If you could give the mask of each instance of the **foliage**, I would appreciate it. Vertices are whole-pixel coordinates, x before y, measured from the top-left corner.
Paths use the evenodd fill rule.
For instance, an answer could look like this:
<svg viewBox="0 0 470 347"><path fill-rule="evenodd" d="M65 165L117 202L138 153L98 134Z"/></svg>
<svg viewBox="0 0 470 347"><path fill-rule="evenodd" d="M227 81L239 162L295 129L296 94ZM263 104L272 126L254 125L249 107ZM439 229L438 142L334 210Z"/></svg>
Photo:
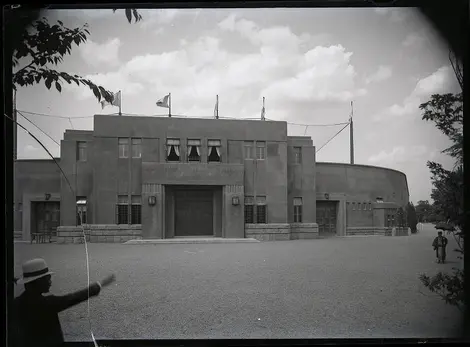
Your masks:
<svg viewBox="0 0 470 347"><path fill-rule="evenodd" d="M434 204L430 204L428 200L419 200L415 206L414 205L418 223L419 222L430 223L441 221L445 221L445 216L437 210Z"/></svg>
<svg viewBox="0 0 470 347"><path fill-rule="evenodd" d="M433 121L438 129L451 140L453 145L443 151L455 159L455 165L453 170L445 170L440 163L430 162L426 163L431 172L431 179L433 186L431 196L434 201L433 208L435 213L446 217L446 221L454 227L455 231L450 231L457 242L458 248L454 250L459 253L458 259L463 259L465 222L466 213L464 209L463 192L463 105L463 94L456 94L432 95L431 100L420 105L420 109L424 111L422 119L428 121ZM453 268L452 275L441 272L431 277L423 274L419 277L423 285L443 299L448 304L455 306L460 309L464 310L464 273L461 269ZM457 78L461 83L461 75L459 75L463 68L460 61L450 59Z"/></svg>
<svg viewBox="0 0 470 347"><path fill-rule="evenodd" d="M86 86L91 90L99 102L103 97L107 102L112 102L112 93L104 88L95 84L90 80L78 75L56 70L56 68L63 60L66 55L71 53L72 47L81 45L86 42L90 34L86 23L81 27L71 29L64 26L63 22L58 20L56 24L51 25L45 17L33 22L30 28L24 28L21 33L15 35L18 39L14 40L13 45L13 66L16 70L13 75L13 82L14 88L38 84L42 81L49 90L53 85L60 93L62 90L62 84L65 82L69 84L73 82L78 86L81 84ZM132 13L136 22L143 19L136 9L126 9L125 13L129 23L132 23Z"/></svg>
<svg viewBox="0 0 470 347"><path fill-rule="evenodd" d="M407 205L406 209L407 215L407 224L409 228L410 228L412 233L416 233L417 231L417 217L414 205L410 202Z"/></svg>

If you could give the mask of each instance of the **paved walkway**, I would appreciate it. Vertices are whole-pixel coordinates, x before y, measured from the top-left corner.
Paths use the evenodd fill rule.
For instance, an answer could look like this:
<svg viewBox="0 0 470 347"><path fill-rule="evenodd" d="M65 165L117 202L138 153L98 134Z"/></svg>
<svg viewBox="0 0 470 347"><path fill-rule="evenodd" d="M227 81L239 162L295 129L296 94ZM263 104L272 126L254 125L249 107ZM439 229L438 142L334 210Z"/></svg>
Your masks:
<svg viewBox="0 0 470 347"><path fill-rule="evenodd" d="M407 237L366 237L250 243L216 244L167 244L145 245L89 244L91 280L99 279L111 271L117 273L117 283L91 301L91 315L96 338L306 338L343 337L432 337L455 336L460 322L458 311L430 294L421 284L418 278L420 273L434 274L440 270L448 270L459 265L453 248L455 242L449 237L449 263L436 265L431 244L436 231L428 227L420 233ZM58 295L87 285L84 245L15 244L16 275L21 273L21 262L32 257L44 257L55 272L51 291ZM66 340L89 340L87 305L82 304L60 315ZM22 290L18 284L17 295Z"/></svg>

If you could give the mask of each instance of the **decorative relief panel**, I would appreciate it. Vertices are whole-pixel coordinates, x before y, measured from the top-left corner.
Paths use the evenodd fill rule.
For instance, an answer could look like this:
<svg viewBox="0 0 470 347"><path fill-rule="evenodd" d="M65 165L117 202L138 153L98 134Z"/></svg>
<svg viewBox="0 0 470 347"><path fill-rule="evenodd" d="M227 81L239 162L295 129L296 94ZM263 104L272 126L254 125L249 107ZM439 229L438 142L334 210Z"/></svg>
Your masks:
<svg viewBox="0 0 470 347"><path fill-rule="evenodd" d="M145 194L161 194L162 192L162 186L161 184L151 183L147 183L142 185L142 193Z"/></svg>
<svg viewBox="0 0 470 347"><path fill-rule="evenodd" d="M244 187L241 185L227 185L225 186L224 186L226 195L227 194L243 194L244 192Z"/></svg>

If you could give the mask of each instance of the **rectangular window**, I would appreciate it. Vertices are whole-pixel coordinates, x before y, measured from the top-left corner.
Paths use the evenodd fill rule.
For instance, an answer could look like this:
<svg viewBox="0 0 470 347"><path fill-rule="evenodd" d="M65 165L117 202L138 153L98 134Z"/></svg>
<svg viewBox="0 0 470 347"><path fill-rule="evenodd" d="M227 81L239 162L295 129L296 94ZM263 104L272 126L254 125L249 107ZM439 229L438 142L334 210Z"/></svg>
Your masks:
<svg viewBox="0 0 470 347"><path fill-rule="evenodd" d="M294 206L294 222L297 223L302 223L302 198L294 198L293 204Z"/></svg>
<svg viewBox="0 0 470 347"><path fill-rule="evenodd" d="M18 211L21 212L22 212L22 205L24 204L20 203L18 205Z"/></svg>
<svg viewBox="0 0 470 347"><path fill-rule="evenodd" d="M132 141L132 158L141 158L142 156L142 139L138 138L133 138Z"/></svg>
<svg viewBox="0 0 470 347"><path fill-rule="evenodd" d="M180 140L178 139L167 139L167 161L179 162L180 160Z"/></svg>
<svg viewBox="0 0 470 347"><path fill-rule="evenodd" d="M77 160L80 161L87 161L87 142L79 141L77 143Z"/></svg>
<svg viewBox="0 0 470 347"><path fill-rule="evenodd" d="M220 152L221 142L220 140L208 140L208 162L220 162L221 160L221 156Z"/></svg>
<svg viewBox="0 0 470 347"><path fill-rule="evenodd" d="M245 141L244 144L244 158L247 159L254 159L254 155L253 151L254 147L254 142L252 141Z"/></svg>
<svg viewBox="0 0 470 347"><path fill-rule="evenodd" d="M128 158L129 156L129 139L127 138L120 138L118 139L119 153L119 158Z"/></svg>
<svg viewBox="0 0 470 347"><path fill-rule="evenodd" d="M352 202L352 209L354 212L356 205L355 207L355 202Z"/></svg>
<svg viewBox="0 0 470 347"><path fill-rule="evenodd" d="M357 210L360 211L361 209L361 204L359 201L357 204Z"/></svg>
<svg viewBox="0 0 470 347"><path fill-rule="evenodd" d="M131 199L131 224L142 224L141 222L142 208L142 201L141 196L132 196Z"/></svg>
<svg viewBox="0 0 470 347"><path fill-rule="evenodd" d="M257 160L264 160L266 155L266 143L260 141L259 143L257 140L256 145L256 154Z"/></svg>
<svg viewBox="0 0 470 347"><path fill-rule="evenodd" d="M120 195L118 196L117 207L117 224L129 224L129 200L127 195Z"/></svg>
<svg viewBox="0 0 470 347"><path fill-rule="evenodd" d="M372 210L371 206L372 208L372 206L371 202L370 204L369 202L369 210Z"/></svg>
<svg viewBox="0 0 470 347"><path fill-rule="evenodd" d="M251 196L245 196L244 210L245 214L245 223L254 223L254 198Z"/></svg>
<svg viewBox="0 0 470 347"><path fill-rule="evenodd" d="M86 197L77 197L76 205L77 215L77 226L87 224L87 201Z"/></svg>
<svg viewBox="0 0 470 347"><path fill-rule="evenodd" d="M363 205L363 210L367 210L367 203L364 202Z"/></svg>
<svg viewBox="0 0 470 347"><path fill-rule="evenodd" d="M187 151L188 161L195 162L199 162L201 159L200 155L201 141L196 139L188 139L187 142Z"/></svg>
<svg viewBox="0 0 470 347"><path fill-rule="evenodd" d="M294 147L294 160L295 164L301 164L302 162L302 148L300 147Z"/></svg>
<svg viewBox="0 0 470 347"><path fill-rule="evenodd" d="M260 196L256 197L256 220L258 224L266 224L267 222L267 216L266 201L266 197L264 196Z"/></svg>

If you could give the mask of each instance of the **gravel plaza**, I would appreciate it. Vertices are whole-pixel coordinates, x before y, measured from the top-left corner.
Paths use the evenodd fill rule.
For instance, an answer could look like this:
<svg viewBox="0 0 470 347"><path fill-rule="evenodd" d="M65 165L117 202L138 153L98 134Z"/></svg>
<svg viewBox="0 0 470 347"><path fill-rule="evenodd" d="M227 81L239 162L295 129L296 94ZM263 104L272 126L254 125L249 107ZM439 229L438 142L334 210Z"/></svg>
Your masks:
<svg viewBox="0 0 470 347"><path fill-rule="evenodd" d="M449 270L461 264L453 250L456 243L450 234L447 264L436 264L431 244L437 233L432 225L426 225L420 233L405 237L370 236L366 237L341 237L324 239L250 243L126 245L122 244L88 244L91 282L111 273L116 273L117 282L90 301L93 332L97 339L288 338L349 338L458 337L460 332L461 316L457 309L446 304L423 287L418 278L421 272L432 276L440 270ZM21 277L21 262L36 257L43 257L54 272L51 292L58 295L83 288L87 285L85 248L83 244L68 244L64 245L15 243L15 276ZM90 340L86 303L59 314L66 341ZM19 283L15 289L15 297L21 293L23 286Z"/></svg>

